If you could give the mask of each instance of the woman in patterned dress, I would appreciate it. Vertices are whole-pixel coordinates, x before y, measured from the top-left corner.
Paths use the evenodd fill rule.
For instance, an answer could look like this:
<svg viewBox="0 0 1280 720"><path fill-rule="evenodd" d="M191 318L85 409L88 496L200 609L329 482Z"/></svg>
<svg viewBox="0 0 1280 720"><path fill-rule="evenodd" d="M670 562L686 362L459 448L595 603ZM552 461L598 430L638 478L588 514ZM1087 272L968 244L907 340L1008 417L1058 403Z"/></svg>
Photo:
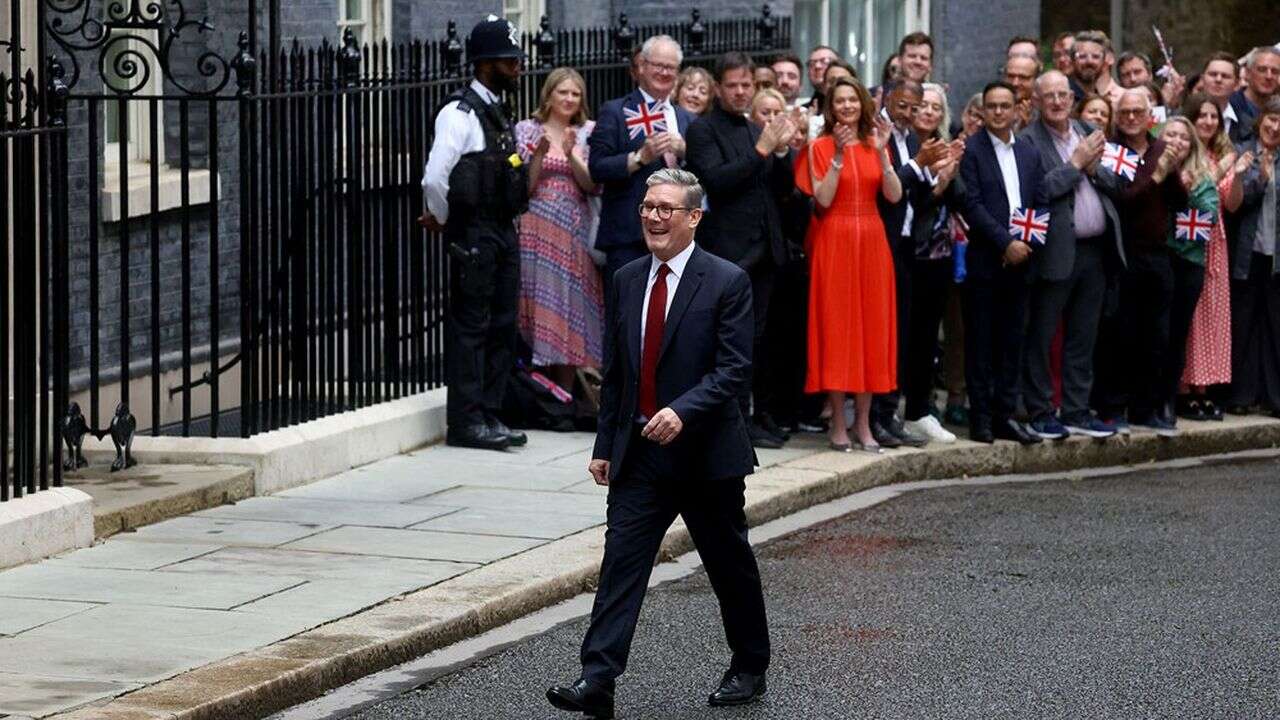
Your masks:
<svg viewBox="0 0 1280 720"><path fill-rule="evenodd" d="M585 82L579 73L569 68L557 68L549 74L541 92L540 106L532 118L517 123L515 131L519 152L529 166L530 198L528 211L518 220L521 257L521 287L519 307L520 334L532 350L532 362L564 389L572 391L575 371L578 367L599 367L602 358L603 302L601 276L588 251L593 242L593 215L588 196L597 190L589 175L587 138L594 126L585 113Z"/></svg>
<svg viewBox="0 0 1280 720"><path fill-rule="evenodd" d="M1230 383L1231 379L1231 334L1230 279L1227 255L1227 243L1222 214L1235 211L1242 201L1242 184L1235 182L1237 156L1224 131L1218 106L1205 95L1193 93L1184 104L1183 113L1194 125L1196 134L1208 152L1218 189L1221 210L1215 220L1205 258L1205 283L1194 313L1186 350L1186 363L1181 380L1185 388L1178 407L1180 417L1195 420L1222 420L1223 414L1206 391L1210 386Z"/></svg>

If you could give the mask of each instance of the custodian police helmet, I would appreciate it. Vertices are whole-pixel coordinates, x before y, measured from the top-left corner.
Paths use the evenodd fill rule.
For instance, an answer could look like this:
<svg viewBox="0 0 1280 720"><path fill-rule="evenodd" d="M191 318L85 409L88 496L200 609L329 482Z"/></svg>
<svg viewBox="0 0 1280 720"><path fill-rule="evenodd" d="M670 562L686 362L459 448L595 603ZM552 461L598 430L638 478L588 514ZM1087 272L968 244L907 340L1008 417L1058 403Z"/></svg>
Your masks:
<svg viewBox="0 0 1280 720"><path fill-rule="evenodd" d="M486 59L523 58L524 54L520 46L519 29L506 19L490 14L487 18L476 25L467 40L467 52L469 60L474 61Z"/></svg>

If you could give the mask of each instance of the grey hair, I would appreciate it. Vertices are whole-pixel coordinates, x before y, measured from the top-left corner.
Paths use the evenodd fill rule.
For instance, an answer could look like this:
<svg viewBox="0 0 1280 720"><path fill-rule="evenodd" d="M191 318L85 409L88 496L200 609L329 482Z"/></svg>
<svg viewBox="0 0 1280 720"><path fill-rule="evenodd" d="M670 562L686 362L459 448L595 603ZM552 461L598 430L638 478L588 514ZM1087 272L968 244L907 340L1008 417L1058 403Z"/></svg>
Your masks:
<svg viewBox="0 0 1280 720"><path fill-rule="evenodd" d="M1035 93L1040 96L1043 92L1042 85L1043 81L1054 78L1060 78L1065 81L1070 81L1065 74L1055 69L1051 69L1040 74L1036 79L1034 83Z"/></svg>
<svg viewBox="0 0 1280 720"><path fill-rule="evenodd" d="M931 82L923 83L922 90L922 97L925 92L933 92L940 96L942 108L942 116L937 130L940 137L945 141L951 141L950 133L951 115L946 89L940 84Z"/></svg>
<svg viewBox="0 0 1280 720"><path fill-rule="evenodd" d="M1252 70L1255 67L1258 60L1262 55L1269 55L1280 56L1280 48L1268 45L1255 47L1249 54L1247 58L1247 67Z"/></svg>
<svg viewBox="0 0 1280 720"><path fill-rule="evenodd" d="M682 187L685 191L685 201L688 207L692 208L701 209L705 191L694 174L688 171L677 168L663 168L650 175L646 181L646 186L651 187L662 185L673 185Z"/></svg>
<svg viewBox="0 0 1280 720"><path fill-rule="evenodd" d="M1152 104L1150 94L1145 86L1137 86L1137 87L1125 89L1116 102L1116 107L1126 96L1134 95L1142 98L1145 107L1149 112L1152 108Z"/></svg>
<svg viewBox="0 0 1280 720"><path fill-rule="evenodd" d="M675 48L677 56L677 64L683 64L683 52L679 42L675 40L672 36L665 34L648 37L641 46L640 55L647 60L651 58L651 54L658 44L669 43Z"/></svg>

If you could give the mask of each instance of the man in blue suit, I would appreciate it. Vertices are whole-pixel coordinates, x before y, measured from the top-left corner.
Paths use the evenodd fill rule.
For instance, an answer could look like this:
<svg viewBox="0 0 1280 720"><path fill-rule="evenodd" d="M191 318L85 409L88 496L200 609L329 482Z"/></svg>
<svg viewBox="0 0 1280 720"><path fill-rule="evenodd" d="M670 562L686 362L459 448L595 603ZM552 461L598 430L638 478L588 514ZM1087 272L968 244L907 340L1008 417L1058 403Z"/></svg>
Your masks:
<svg viewBox="0 0 1280 720"><path fill-rule="evenodd" d="M1017 209L1046 209L1040 189L1043 172L1039 153L1030 142L1016 140L1012 128L1016 113L1016 92L1010 84L1000 81L988 84L982 93L985 128L968 139L960 171L965 186L964 215L970 227L966 281L963 302L966 349L966 375L970 405L970 439L991 444L997 437L1031 445L1042 441L1014 418L1019 394L1024 330L1027 318L1029 288L1027 271L1033 250L1032 244L1013 237L1010 231L1011 212Z"/></svg>
<svg viewBox="0 0 1280 720"><path fill-rule="evenodd" d="M694 116L669 100L682 63L681 47L671 36L660 35L646 39L641 48L637 70L638 88L625 96L605 102L600 108L595 127L588 141L590 150L589 169L593 181L603 186L602 205L596 248L606 254L605 293L607 298L614 275L624 264L647 254L636 209L645 195L645 181L656 169L681 165L685 154L685 133Z"/></svg>
<svg viewBox="0 0 1280 720"><path fill-rule="evenodd" d="M732 660L708 703L714 706L748 704L763 695L771 650L758 567L748 540L744 506L744 478L757 464L738 397L750 378L754 334L751 283L745 270L694 245L692 237L702 217L703 190L691 172L664 168L647 179L647 191L638 212L650 253L628 264L616 274L606 331L608 335L597 435L589 470L596 483L609 488L605 549L591 623L581 648L582 676L571 685L550 687L546 696L555 707L599 718L614 717L614 680L623 673L649 577L663 537L677 515L682 517L704 564L721 609Z"/></svg>

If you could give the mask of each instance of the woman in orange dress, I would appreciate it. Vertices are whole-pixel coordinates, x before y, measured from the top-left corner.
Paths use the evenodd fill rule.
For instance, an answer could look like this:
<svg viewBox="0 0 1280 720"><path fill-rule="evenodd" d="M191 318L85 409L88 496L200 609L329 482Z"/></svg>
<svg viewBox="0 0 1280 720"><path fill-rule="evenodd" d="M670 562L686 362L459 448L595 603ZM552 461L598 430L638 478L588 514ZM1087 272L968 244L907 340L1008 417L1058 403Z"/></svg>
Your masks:
<svg viewBox="0 0 1280 720"><path fill-rule="evenodd" d="M816 199L815 213L806 236L811 275L808 324L808 367L805 392L825 392L831 411L830 441L832 449L848 452L852 449L843 411L846 393L855 393L855 431L860 448L879 453L869 427L869 411L872 393L886 393L896 388L897 333L895 287L891 252L877 207L878 195L893 203L900 200L903 191L885 148L891 136L888 122L879 116L866 88L851 78L839 78L829 89L824 113L825 129L800 155L796 169L796 186Z"/></svg>

